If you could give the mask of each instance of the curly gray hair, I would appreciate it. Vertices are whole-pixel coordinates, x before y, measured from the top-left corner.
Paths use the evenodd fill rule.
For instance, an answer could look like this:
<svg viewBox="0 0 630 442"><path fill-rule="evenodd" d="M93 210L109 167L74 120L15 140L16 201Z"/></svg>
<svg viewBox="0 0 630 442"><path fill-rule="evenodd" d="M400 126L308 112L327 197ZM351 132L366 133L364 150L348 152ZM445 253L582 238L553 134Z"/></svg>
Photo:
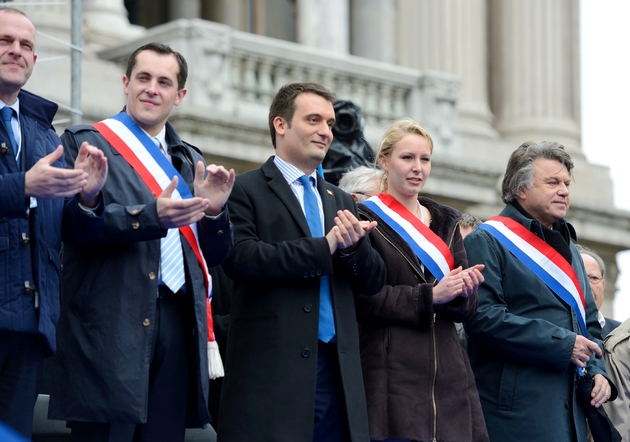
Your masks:
<svg viewBox="0 0 630 442"><path fill-rule="evenodd" d="M564 165L571 176L574 165L570 156L559 142L541 141L527 141L514 151L510 157L502 183L502 201L507 204L516 199L521 191L528 189L532 187L535 168L533 163L540 158L554 160Z"/></svg>

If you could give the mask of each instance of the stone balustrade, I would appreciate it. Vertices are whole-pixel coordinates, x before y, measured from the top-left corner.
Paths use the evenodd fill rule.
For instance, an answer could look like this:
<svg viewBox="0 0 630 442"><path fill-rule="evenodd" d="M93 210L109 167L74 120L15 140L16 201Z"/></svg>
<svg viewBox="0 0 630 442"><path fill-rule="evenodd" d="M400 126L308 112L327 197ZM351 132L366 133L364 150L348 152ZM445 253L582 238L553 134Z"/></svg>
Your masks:
<svg viewBox="0 0 630 442"><path fill-rule="evenodd" d="M398 118L408 116L420 122L432 133L436 134L436 145L447 146L453 143L457 136L455 129L456 105L459 83L455 77L439 72L426 72L358 57L334 53L324 53L319 49L235 30L227 26L199 19L181 19L148 30L142 37L101 51L99 55L108 60L123 61L137 46L150 41L166 42L184 55L189 63L188 95L184 103L201 111L206 117L224 119L232 115L254 124L256 120L265 124L269 105L279 87L289 82L300 81L312 81L320 83L335 92L340 99L351 100L361 107L366 120L366 138L377 141L385 125Z"/></svg>

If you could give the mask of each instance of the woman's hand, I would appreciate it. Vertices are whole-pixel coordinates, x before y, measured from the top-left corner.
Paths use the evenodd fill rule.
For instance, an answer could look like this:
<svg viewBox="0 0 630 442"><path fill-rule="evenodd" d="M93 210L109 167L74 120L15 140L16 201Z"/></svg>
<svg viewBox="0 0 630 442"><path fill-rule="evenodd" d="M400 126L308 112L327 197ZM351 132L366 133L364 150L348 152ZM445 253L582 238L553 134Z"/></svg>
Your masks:
<svg viewBox="0 0 630 442"><path fill-rule="evenodd" d="M449 302L459 296L466 298L475 292L484 279L480 271L484 269L484 264L478 264L465 270L461 266L448 273L433 289L433 304L444 304Z"/></svg>

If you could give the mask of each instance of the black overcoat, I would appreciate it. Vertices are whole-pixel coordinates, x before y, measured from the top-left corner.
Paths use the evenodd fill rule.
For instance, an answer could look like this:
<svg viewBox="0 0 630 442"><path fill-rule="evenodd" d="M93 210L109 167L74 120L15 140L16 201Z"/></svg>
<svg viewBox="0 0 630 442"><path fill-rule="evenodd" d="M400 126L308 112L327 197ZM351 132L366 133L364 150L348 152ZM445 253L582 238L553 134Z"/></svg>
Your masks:
<svg viewBox="0 0 630 442"><path fill-rule="evenodd" d="M108 159L109 174L102 191L107 204L103 228L91 241L81 245L65 245L63 260L63 285L60 321L58 327L58 354L53 365L53 378L49 416L54 419L80 421L146 423L151 355L151 338L155 322L160 251L160 240L168 232L159 226L155 197L127 161L91 126L76 126L67 129L62 137L68 163L72 165L82 142L86 141L102 150ZM193 300L192 317L195 360L189 382L188 426L200 426L210 421L207 408L208 389L206 293L202 271L189 244L182 240L186 272L187 293ZM228 214L226 209L216 220L206 217L197 224L202 251L209 266L218 264L230 251L232 237ZM176 168L192 192L195 166L203 157L196 149L181 140L171 125L167 123L166 140Z"/></svg>
<svg viewBox="0 0 630 442"><path fill-rule="evenodd" d="M319 275L330 275L337 335L337 345L352 441L369 441L365 399L360 363L358 333L354 301L356 292L372 294L378 291L384 282L385 270L382 260L372 248L367 236L360 241L358 249L350 256L342 257L338 251L331 257L326 238L311 238L307 222L299 203L286 180L274 163L272 157L261 168L239 175L229 200L235 231L235 241L233 251L223 265L226 272L234 281L234 287L227 350L226 373L222 392L218 434L220 442L240 442L303 441L312 440L317 364L319 296ZM334 217L339 209L349 209L356 214L356 205L350 196L319 177L318 190L322 199L326 233L334 226Z"/></svg>

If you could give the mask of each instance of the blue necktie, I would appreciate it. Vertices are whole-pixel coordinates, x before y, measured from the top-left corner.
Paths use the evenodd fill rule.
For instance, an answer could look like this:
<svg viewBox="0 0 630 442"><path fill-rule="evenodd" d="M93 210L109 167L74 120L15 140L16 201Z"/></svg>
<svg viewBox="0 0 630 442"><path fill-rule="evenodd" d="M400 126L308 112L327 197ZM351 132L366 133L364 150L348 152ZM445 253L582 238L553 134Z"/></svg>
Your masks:
<svg viewBox="0 0 630 442"><path fill-rule="evenodd" d="M175 293L185 284L185 277L182 247L178 228L172 228L168 230L167 236L161 239L161 257L160 261L161 281ZM161 144L157 138L152 138L154 143L161 148Z"/></svg>
<svg viewBox="0 0 630 442"><path fill-rule="evenodd" d="M334 318L330 290L330 283L328 275L320 276L320 302L319 321L318 338L323 342L328 343L335 335L335 331ZM304 188L304 207L306 217L312 237L324 237L324 231L321 220L317 197L311 183L310 177L303 175L298 179Z"/></svg>
<svg viewBox="0 0 630 442"><path fill-rule="evenodd" d="M15 111L8 106L4 106L1 110L2 115L8 135L10 139L14 154L16 155L16 161L18 154L18 149L16 139L12 127L11 121Z"/></svg>

